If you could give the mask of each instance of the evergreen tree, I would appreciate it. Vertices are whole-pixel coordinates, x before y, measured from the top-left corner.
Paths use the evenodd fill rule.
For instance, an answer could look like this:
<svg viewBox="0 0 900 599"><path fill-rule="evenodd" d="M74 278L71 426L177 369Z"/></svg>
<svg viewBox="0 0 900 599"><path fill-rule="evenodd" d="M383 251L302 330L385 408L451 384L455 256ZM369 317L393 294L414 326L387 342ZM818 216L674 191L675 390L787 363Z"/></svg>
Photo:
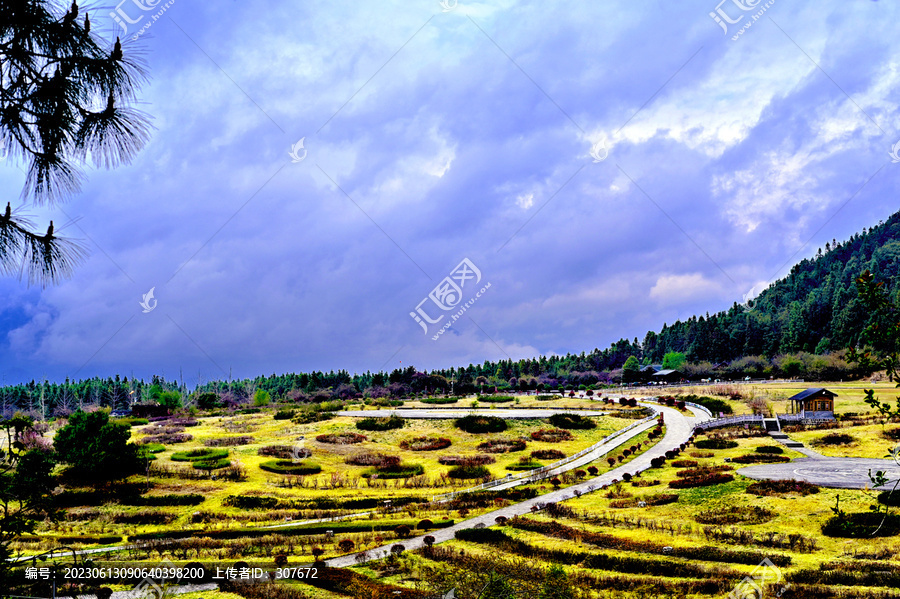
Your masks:
<svg viewBox="0 0 900 599"><path fill-rule="evenodd" d="M538 599L575 599L574 589L564 569L559 565L553 565L547 570Z"/></svg>

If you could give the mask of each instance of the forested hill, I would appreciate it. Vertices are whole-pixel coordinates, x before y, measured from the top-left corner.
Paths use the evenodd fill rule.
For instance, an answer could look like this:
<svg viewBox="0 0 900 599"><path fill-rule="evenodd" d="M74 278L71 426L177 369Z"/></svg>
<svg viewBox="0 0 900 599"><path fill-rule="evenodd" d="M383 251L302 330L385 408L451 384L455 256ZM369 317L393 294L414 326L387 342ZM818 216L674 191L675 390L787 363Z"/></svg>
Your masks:
<svg viewBox="0 0 900 599"><path fill-rule="evenodd" d="M769 356L798 352L823 353L848 347L855 344L867 321L868 315L859 302L855 280L867 268L895 294L900 286L900 212L869 230L864 230L844 242L833 241L820 248L815 258L804 260L794 266L789 275L770 286L745 308L736 304L728 311L664 325L660 333L648 332L642 347L643 355L655 362L661 361L664 354L672 351L684 353L691 362L709 361L714 363L733 360L745 356Z"/></svg>
<svg viewBox="0 0 900 599"><path fill-rule="evenodd" d="M590 385L620 380L623 365L632 355L641 363L662 363L666 353L683 353L689 362L681 370L691 377L796 376L829 380L862 374L844 360L839 351L855 344L870 318L859 302L855 280L867 268L896 296L900 290L900 211L886 221L843 242L828 242L813 259L804 260L793 267L789 275L763 291L748 307L734 304L730 310L664 326L660 332L648 332L643 341L622 339L605 349L573 354L500 361L422 372L411 366L389 372L350 374L344 371L274 374L249 380L211 381L195 388L154 376L150 382L109 377L59 383L39 382L0 388L0 417L22 408L46 415L63 414L87 405L127 406L137 401L156 401L175 405L196 401L200 405L238 405L246 402L347 400L364 396L375 399L438 392L470 393L477 390L536 389Z"/></svg>

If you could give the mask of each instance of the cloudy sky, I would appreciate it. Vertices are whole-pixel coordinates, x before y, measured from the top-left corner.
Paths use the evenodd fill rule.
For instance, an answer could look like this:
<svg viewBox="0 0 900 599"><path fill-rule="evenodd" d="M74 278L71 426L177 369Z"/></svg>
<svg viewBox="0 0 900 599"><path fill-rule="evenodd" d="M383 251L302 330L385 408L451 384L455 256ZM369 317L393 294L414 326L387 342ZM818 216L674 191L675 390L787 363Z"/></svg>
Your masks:
<svg viewBox="0 0 900 599"><path fill-rule="evenodd" d="M888 154L899 138L900 64L896 50L896 2L726 0L537 2L445 0L376 2L249 0L238 2L127 0L118 7L127 35L108 14L114 5L91 11L95 27L105 38L142 36L125 47L145 53L153 80L142 89L142 107L155 120L152 140L129 167L91 171L81 193L58 208L27 210L42 224L51 219L91 247L91 256L70 281L44 291L13 279L0 279L0 378L2 382L114 374L177 377L181 368L186 381L318 369L378 370L413 365L421 369L594 349L698 313L718 311L756 292L833 238L842 239L894 212L900 169ZM19 167L0 161L0 187L14 200L25 182ZM462 276L445 280L467 258L481 278ZM468 303L465 313L434 341L438 329ZM418 309L431 320L427 334L410 314ZM152 311L144 312L139 302L153 287Z"/></svg>

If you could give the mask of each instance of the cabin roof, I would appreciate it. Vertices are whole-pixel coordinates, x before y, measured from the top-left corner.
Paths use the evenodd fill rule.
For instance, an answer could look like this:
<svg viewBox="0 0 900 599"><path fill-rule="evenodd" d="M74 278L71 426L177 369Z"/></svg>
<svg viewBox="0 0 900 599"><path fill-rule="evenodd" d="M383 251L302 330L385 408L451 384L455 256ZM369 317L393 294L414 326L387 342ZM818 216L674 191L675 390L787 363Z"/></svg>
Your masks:
<svg viewBox="0 0 900 599"><path fill-rule="evenodd" d="M789 401L802 401L808 398L816 396L823 395L833 398L837 396L837 394L824 388L809 388L789 398Z"/></svg>

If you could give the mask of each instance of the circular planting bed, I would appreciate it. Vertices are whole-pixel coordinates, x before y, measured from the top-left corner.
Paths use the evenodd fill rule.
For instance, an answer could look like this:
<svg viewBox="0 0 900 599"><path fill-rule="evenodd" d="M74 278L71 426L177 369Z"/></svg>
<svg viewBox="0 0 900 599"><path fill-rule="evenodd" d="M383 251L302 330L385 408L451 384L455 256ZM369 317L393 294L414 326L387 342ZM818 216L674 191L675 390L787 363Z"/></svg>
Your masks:
<svg viewBox="0 0 900 599"><path fill-rule="evenodd" d="M557 443L571 440L575 438L569 431L562 429L541 429L530 434L531 438L536 441L552 443Z"/></svg>
<svg viewBox="0 0 900 599"><path fill-rule="evenodd" d="M501 432L507 430L507 424L505 420L499 417L489 416L470 415L457 419L454 423L456 427L466 432L475 434Z"/></svg>
<svg viewBox="0 0 900 599"><path fill-rule="evenodd" d="M494 439L496 440L487 441L479 444L477 448L482 451L489 453L505 453L521 451L526 448L526 442L520 439Z"/></svg>
<svg viewBox="0 0 900 599"><path fill-rule="evenodd" d="M230 466L231 462L228 458L224 458L220 459L199 460L192 462L193 468L201 470L211 470L223 468Z"/></svg>
<svg viewBox="0 0 900 599"><path fill-rule="evenodd" d="M554 449L545 449L541 450L531 451L531 457L536 459L543 460L557 460L565 458L567 456L564 452Z"/></svg>
<svg viewBox="0 0 900 599"><path fill-rule="evenodd" d="M484 466L473 465L471 466L455 466L448 471L448 477L456 479L477 479L488 478L490 474L489 470Z"/></svg>
<svg viewBox="0 0 900 599"><path fill-rule="evenodd" d="M321 443L338 444L343 445L360 443L367 440L366 436L361 434L350 432L345 432L341 433L337 433L318 435L315 439Z"/></svg>
<svg viewBox="0 0 900 599"><path fill-rule="evenodd" d="M492 456L488 455L458 456L454 456L441 456L438 460L439 463L443 465L456 466L481 466L495 463L496 459Z"/></svg>
<svg viewBox="0 0 900 599"><path fill-rule="evenodd" d="M526 471L541 468L543 464L529 457L523 457L519 461L504 467L508 470L515 471Z"/></svg>
<svg viewBox="0 0 900 599"><path fill-rule="evenodd" d="M424 474L424 467L420 464L398 463L397 464L380 466L366 472L361 475L364 478L392 479L407 478Z"/></svg>
<svg viewBox="0 0 900 599"><path fill-rule="evenodd" d="M207 449L205 448L179 452L174 453L170 458L174 461L182 461L191 462L217 460L228 456L228 450L220 449Z"/></svg>
<svg viewBox="0 0 900 599"><path fill-rule="evenodd" d="M699 449L713 449L717 450L728 449L738 447L738 442L720 438L711 438L709 439L703 439L695 442L695 446Z"/></svg>
<svg viewBox="0 0 900 599"><path fill-rule="evenodd" d="M257 452L258 456L265 456L286 459L299 459L311 457L312 453L309 449L305 448L286 445L273 445L259 448Z"/></svg>
<svg viewBox="0 0 900 599"><path fill-rule="evenodd" d="M351 455L345 459L345 463L360 466L373 466L380 467L400 464L400 458L396 456L391 456L384 454L372 452L363 452Z"/></svg>
<svg viewBox="0 0 900 599"><path fill-rule="evenodd" d="M406 425L406 420L395 415L385 418L364 418L356 422L356 428L369 431L384 431L402 428Z"/></svg>
<svg viewBox="0 0 900 599"><path fill-rule="evenodd" d="M310 460L295 461L287 460L272 460L261 463L259 466L262 470L279 474L294 475L303 475L318 474L322 469L319 464Z"/></svg>
<svg viewBox="0 0 900 599"><path fill-rule="evenodd" d="M405 450L416 451L427 451L444 449L448 447L452 444L450 439L437 437L426 437L424 436L406 440L400 443L400 447Z"/></svg>
<svg viewBox="0 0 900 599"><path fill-rule="evenodd" d="M148 453L159 453L165 451L165 447L163 444L155 443L147 443L140 446L141 450Z"/></svg>
<svg viewBox="0 0 900 599"><path fill-rule="evenodd" d="M566 429L575 429L586 430L595 428L597 426L595 422L589 418L581 416L577 414L567 413L561 413L550 416L548 420L551 424L559 428Z"/></svg>

